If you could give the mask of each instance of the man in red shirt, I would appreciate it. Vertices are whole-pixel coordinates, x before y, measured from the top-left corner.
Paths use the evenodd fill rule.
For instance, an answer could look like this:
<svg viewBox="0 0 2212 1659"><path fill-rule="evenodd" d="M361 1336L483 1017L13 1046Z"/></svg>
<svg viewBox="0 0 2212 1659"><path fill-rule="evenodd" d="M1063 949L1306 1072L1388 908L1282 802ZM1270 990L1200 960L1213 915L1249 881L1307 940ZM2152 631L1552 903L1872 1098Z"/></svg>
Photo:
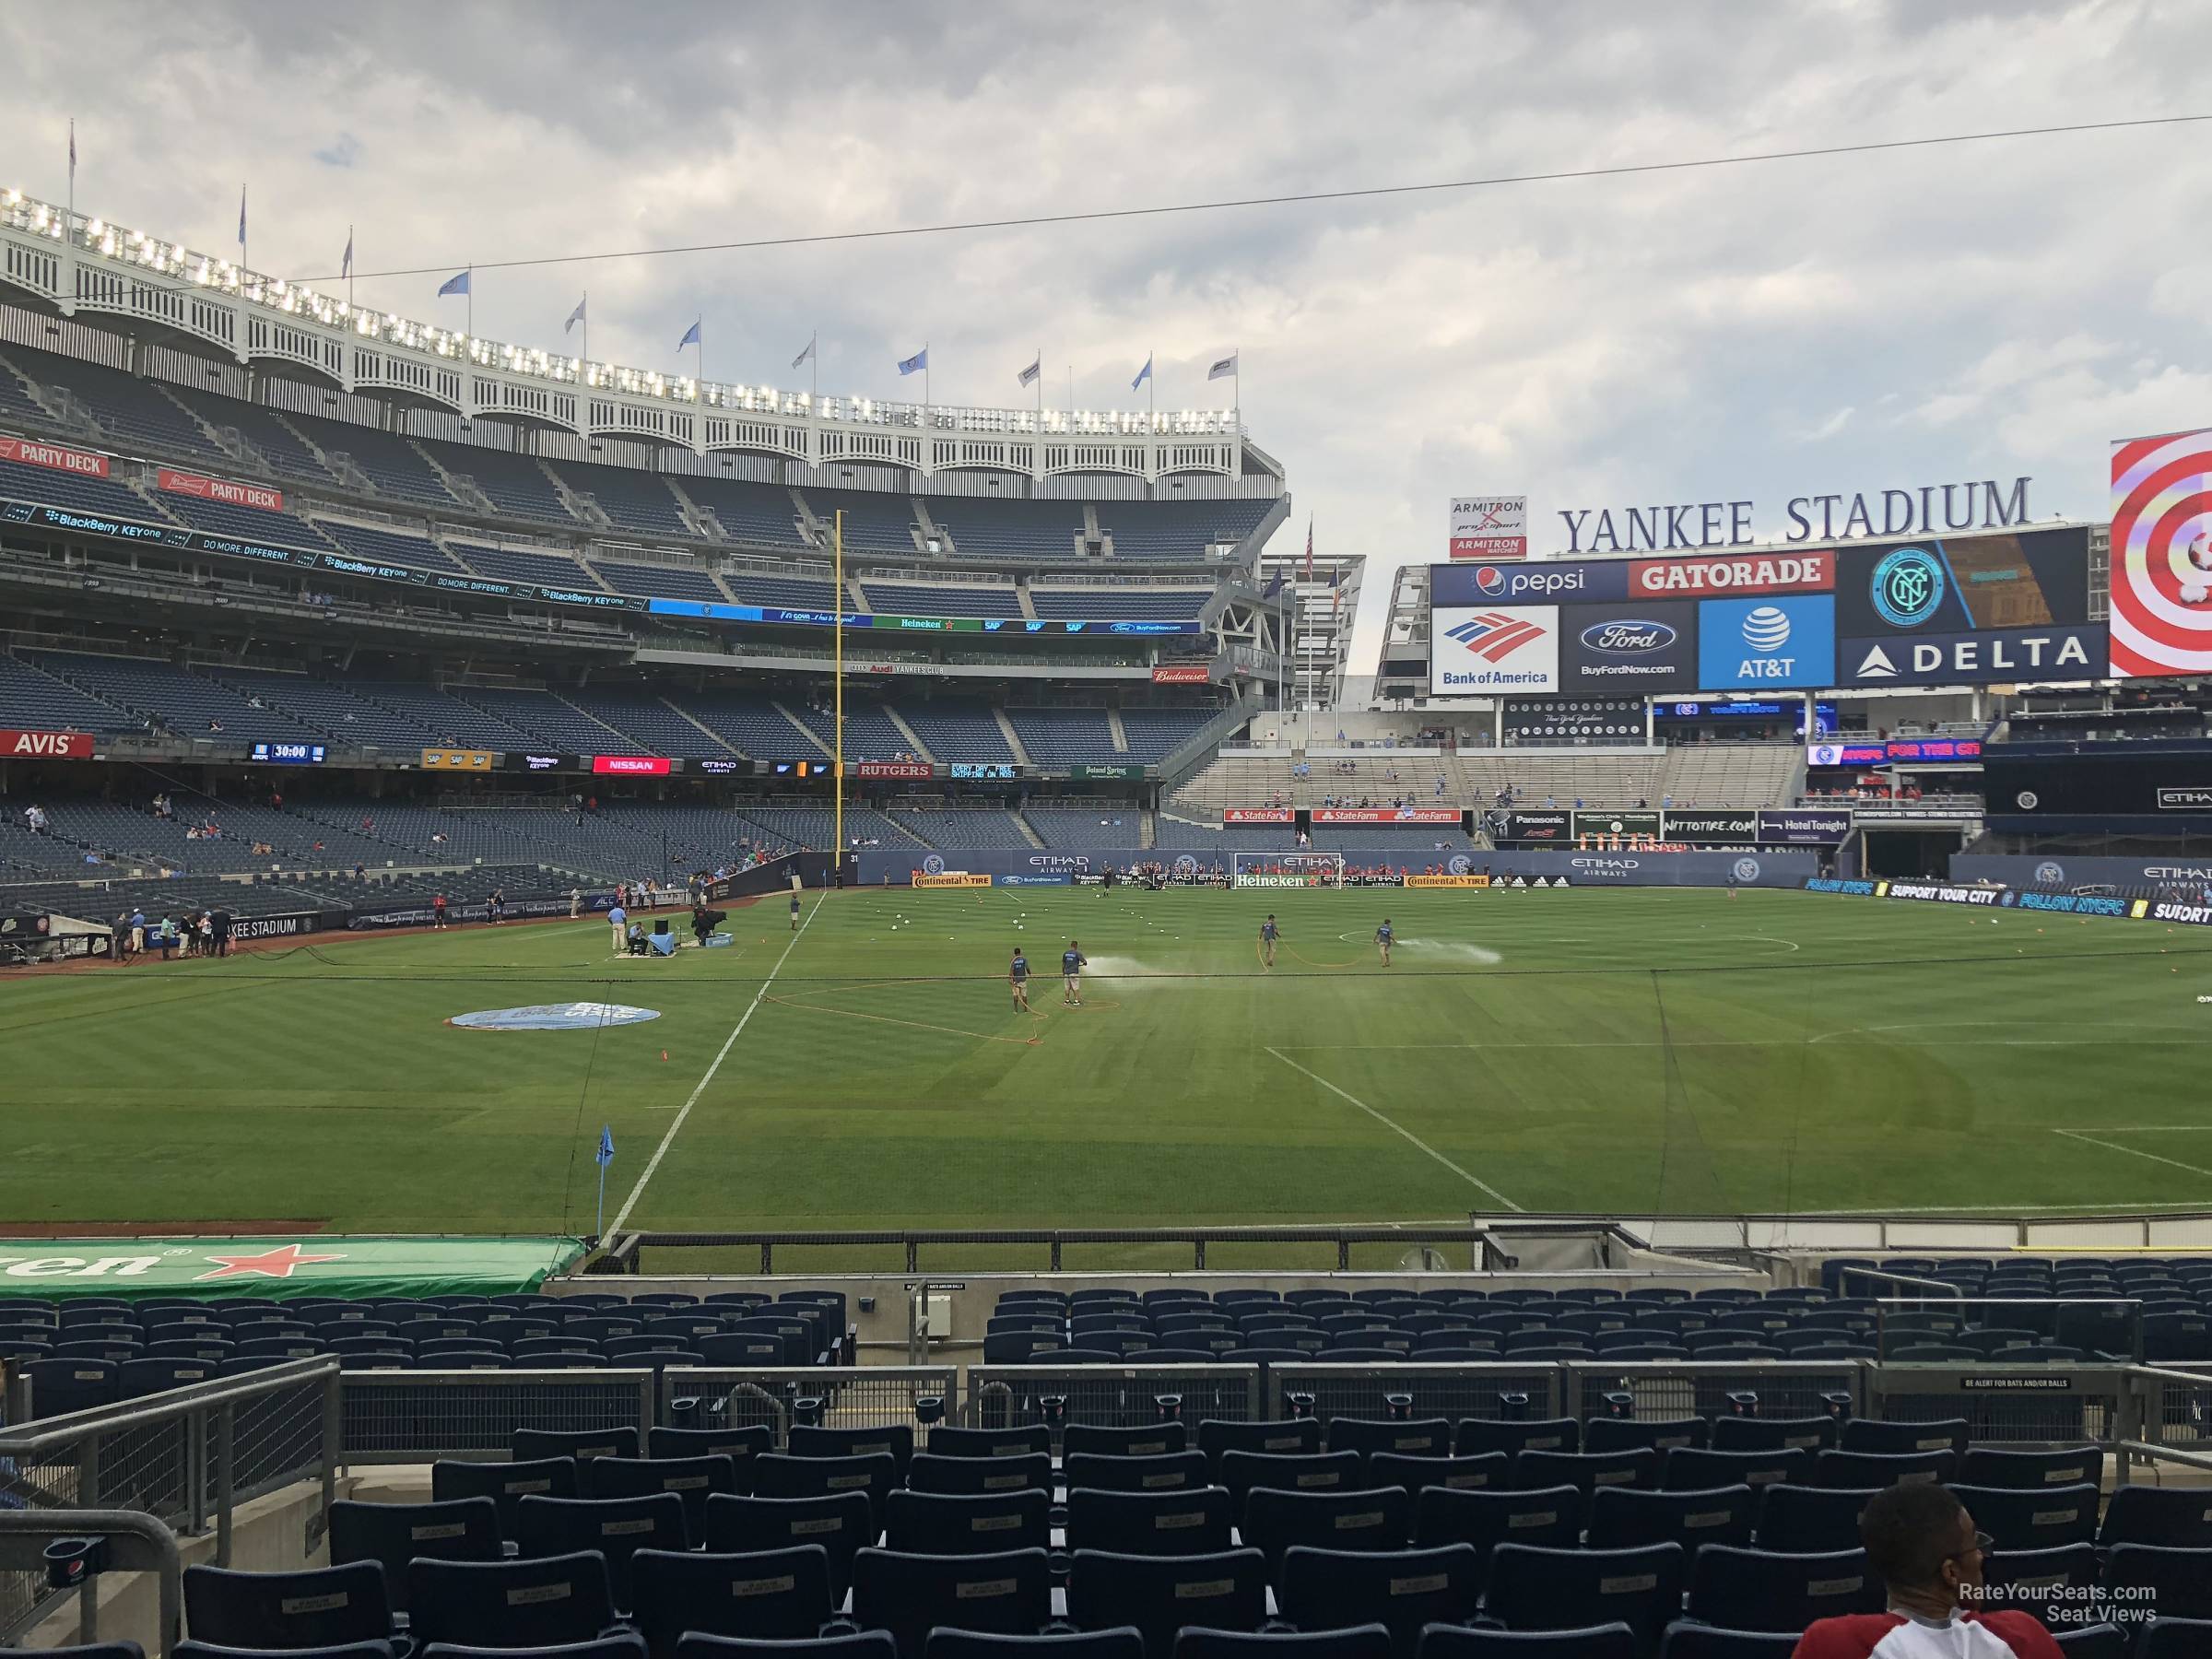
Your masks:
<svg viewBox="0 0 2212 1659"><path fill-rule="evenodd" d="M1948 1488L1926 1484L1892 1486L1871 1499L1861 1519L1861 1535L1872 1567L1888 1585L1888 1612L1823 1618L1807 1628L1794 1650L1794 1659L2065 1659L2055 1639L2032 1615L2018 1609L1962 1610L1982 1601L1983 1570L1991 1540L1977 1532L1971 1513Z"/></svg>

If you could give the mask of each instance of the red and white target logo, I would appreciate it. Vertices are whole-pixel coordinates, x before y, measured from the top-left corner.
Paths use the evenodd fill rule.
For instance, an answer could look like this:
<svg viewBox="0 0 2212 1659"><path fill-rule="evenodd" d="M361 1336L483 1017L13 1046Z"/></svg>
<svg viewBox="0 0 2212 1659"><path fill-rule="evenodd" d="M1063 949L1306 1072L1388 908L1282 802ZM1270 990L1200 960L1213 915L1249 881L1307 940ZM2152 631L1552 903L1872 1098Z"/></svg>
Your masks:
<svg viewBox="0 0 2212 1659"><path fill-rule="evenodd" d="M2117 441L2112 448L2111 670L2115 678L2212 674L2212 429Z"/></svg>

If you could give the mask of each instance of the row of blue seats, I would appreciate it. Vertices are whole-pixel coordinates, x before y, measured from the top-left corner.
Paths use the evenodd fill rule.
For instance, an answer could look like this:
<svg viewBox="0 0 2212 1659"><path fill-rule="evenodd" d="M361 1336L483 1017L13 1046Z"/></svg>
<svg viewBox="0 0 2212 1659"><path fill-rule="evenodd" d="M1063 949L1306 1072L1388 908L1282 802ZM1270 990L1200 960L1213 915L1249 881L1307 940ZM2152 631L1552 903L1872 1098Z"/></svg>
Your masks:
<svg viewBox="0 0 2212 1659"><path fill-rule="evenodd" d="M1379 1623L1323 1631L1301 1631L1272 1622L1253 1632L1182 1625L1176 1630L1168 1659L1394 1659L1401 1652L1389 1627ZM1437 1623L1418 1631L1413 1659L1643 1659L1636 1630L1625 1624L1543 1632L1509 1631ZM921 1659L1147 1659L1145 1633L1131 1625L1085 1632L1053 1625L1039 1634L1005 1634L937 1625L925 1637ZM2198 1659L2212 1644L2212 1621L2161 1617L2137 1628L2139 1636L2111 1623L2060 1627L2053 1638L2065 1659ZM844 1630L800 1639L731 1639L691 1630L677 1637L675 1659L900 1659L900 1646L888 1630ZM1666 1627L1656 1659L1791 1659L1796 1635L1733 1631L1683 1621ZM644 1639L633 1630L618 1630L579 1644L490 1649L435 1642L416 1650L420 1659L652 1659ZM190 1641L172 1649L174 1659L408 1659L406 1643L375 1641L309 1649L239 1649ZM51 1651L52 1659L145 1659L136 1643L109 1642Z"/></svg>
<svg viewBox="0 0 2212 1659"><path fill-rule="evenodd" d="M523 1293L491 1296L460 1294L366 1300L315 1297L277 1300L253 1298L72 1297L59 1300L16 1295L0 1296L0 1325L20 1323L73 1324L133 1324L189 1322L231 1324L278 1315L312 1324L373 1320L401 1323L412 1318L444 1317L473 1319L524 1315L564 1321L578 1317L620 1315L639 1320L705 1309L812 1304L829 1308L841 1324L848 1305L842 1291L794 1289L773 1297L762 1292L734 1291L700 1296L673 1292L625 1296L595 1292L559 1297Z"/></svg>
<svg viewBox="0 0 2212 1659"><path fill-rule="evenodd" d="M1173 1659L1182 1632L1193 1628L1256 1633L1274 1621L1312 1633L1380 1625L1392 1659L1418 1659L1437 1625L1528 1633L1623 1625L1637 1654L1654 1652L1673 1624L1794 1638L1817 1618L1883 1610L1886 1595L1863 1550L1791 1556L1709 1544L1691 1556L1674 1542L1618 1550L1562 1550L1511 1542L1495 1547L1486 1574L1471 1545L1374 1552L1291 1546L1271 1590L1265 1552L1248 1546L1203 1555L1155 1556L1077 1548L1068 1559L1065 1590L1055 1587L1050 1552L1035 1547L957 1556L865 1547L854 1555L849 1597L836 1594L821 1545L754 1551L640 1549L628 1554L620 1588L605 1550L476 1561L416 1555L404 1565L408 1639L425 1643L508 1650L593 1642L619 1624L634 1629L651 1659L678 1659L686 1641L702 1634L753 1641L806 1641L831 1629L884 1631L899 1659L927 1659L932 1631L949 1629L1019 1637L1059 1628L1129 1631L1144 1659ZM185 1571L185 1611L194 1640L244 1652L301 1652L392 1639L398 1631L382 1564L361 1561L295 1573L250 1573L197 1566ZM2212 1614L2212 1552L2121 1546L2090 1569L2089 1587L2175 1618ZM2026 1602L2029 1580L2000 1578Z"/></svg>

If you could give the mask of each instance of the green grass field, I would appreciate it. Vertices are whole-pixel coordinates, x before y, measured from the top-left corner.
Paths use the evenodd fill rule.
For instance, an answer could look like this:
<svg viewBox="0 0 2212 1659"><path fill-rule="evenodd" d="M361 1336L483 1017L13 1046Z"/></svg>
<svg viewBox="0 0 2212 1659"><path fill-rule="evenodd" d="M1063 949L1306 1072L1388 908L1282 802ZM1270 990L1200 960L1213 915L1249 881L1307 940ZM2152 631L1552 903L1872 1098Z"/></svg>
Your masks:
<svg viewBox="0 0 2212 1659"><path fill-rule="evenodd" d="M212 962L154 963L0 982L0 1062L8 1125L4 1223L310 1221L335 1230L590 1231L600 1125L618 1142L606 1207L636 1227L698 1230L1134 1226L1442 1219L1512 1208L1612 1213L2212 1206L2212 1112L2198 1068L2212 1030L2212 941L2187 930L1771 891L1625 890L1236 893L997 888L811 895L795 940L780 900L733 913L736 949L615 961L601 922L331 941ZM639 1003L664 1018L600 1032L479 1032L445 1024L462 1011L575 999ZM1017 938L1038 967L1034 1018L1013 1012L1002 973ZM1091 959L1083 1008L1062 1008L1056 959L1071 935ZM1284 925L1277 970L1261 971L1254 934L1269 908ZM1385 913L1402 940L1387 971L1369 941Z"/></svg>

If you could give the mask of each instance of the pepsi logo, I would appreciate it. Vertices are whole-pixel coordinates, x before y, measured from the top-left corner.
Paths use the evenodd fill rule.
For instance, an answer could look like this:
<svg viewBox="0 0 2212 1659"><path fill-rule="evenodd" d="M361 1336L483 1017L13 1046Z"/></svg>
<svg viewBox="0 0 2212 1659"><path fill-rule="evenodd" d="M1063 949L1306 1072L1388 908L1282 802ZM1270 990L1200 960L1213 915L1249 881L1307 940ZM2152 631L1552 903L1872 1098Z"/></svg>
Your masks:
<svg viewBox="0 0 2212 1659"><path fill-rule="evenodd" d="M1678 636L1677 629L1658 621L1622 618L1610 620L1586 628L1580 636L1583 645L1593 652L1614 654L1642 653L1663 651L1674 644Z"/></svg>
<svg viewBox="0 0 2212 1659"><path fill-rule="evenodd" d="M1505 574L1495 567L1486 566L1477 570L1475 574L1476 584L1482 594L1492 595L1502 594L1506 588L1507 581Z"/></svg>

